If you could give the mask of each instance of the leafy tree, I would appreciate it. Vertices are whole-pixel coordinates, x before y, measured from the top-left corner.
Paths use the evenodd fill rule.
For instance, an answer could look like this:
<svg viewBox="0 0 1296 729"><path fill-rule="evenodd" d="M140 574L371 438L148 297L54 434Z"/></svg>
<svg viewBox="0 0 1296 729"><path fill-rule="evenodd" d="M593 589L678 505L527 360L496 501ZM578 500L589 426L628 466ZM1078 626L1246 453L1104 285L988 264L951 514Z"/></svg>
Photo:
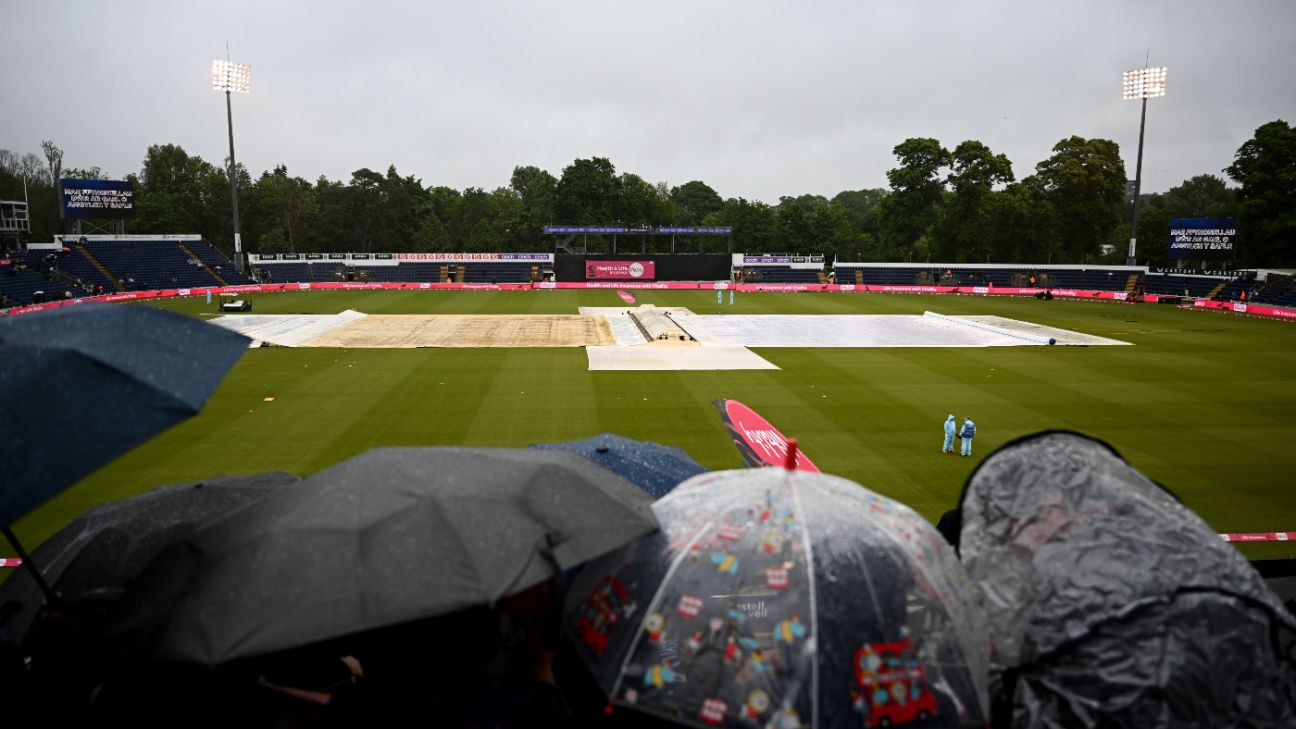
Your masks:
<svg viewBox="0 0 1296 729"><path fill-rule="evenodd" d="M451 241L448 229L433 212L428 212L413 240L419 250L448 251Z"/></svg>
<svg viewBox="0 0 1296 729"><path fill-rule="evenodd" d="M318 213L318 207L312 184L303 178L289 176L286 166L279 165L271 172L263 173L251 191L249 208L259 214L251 217L278 235L273 243L268 244L263 236L258 242L262 252L272 252L266 245L278 247L287 252L295 252L307 239L307 227L312 225Z"/></svg>
<svg viewBox="0 0 1296 729"><path fill-rule="evenodd" d="M613 211L614 220L631 225L653 225L660 224L666 207L665 200L660 199L658 188L634 173L623 173L616 184L619 192Z"/></svg>
<svg viewBox="0 0 1296 729"><path fill-rule="evenodd" d="M1163 206L1174 217L1232 217L1236 215L1237 196L1236 191L1227 187L1225 181L1213 175L1204 174L1195 176L1177 186L1171 188L1163 195Z"/></svg>
<svg viewBox="0 0 1296 729"><path fill-rule="evenodd" d="M578 159L564 169L555 190L556 199L555 213L561 223L571 225L594 225L607 224L614 221L621 186L612 162L605 158L595 157L588 159Z"/></svg>
<svg viewBox="0 0 1296 729"><path fill-rule="evenodd" d="M1063 258L1073 262L1082 262L1099 254L1101 245L1109 240L1120 222L1118 211L1124 193L1125 171L1116 142L1103 139L1089 139L1073 136L1057 143L1053 148L1053 155L1036 166L1037 174L1043 190L1057 214Z"/></svg>
<svg viewBox="0 0 1296 729"><path fill-rule="evenodd" d="M432 212L443 224L447 230L451 241L466 241L474 221L465 221L465 211L463 201L463 196L459 191L443 186L436 186L429 190L429 204Z"/></svg>
<svg viewBox="0 0 1296 729"><path fill-rule="evenodd" d="M522 243L539 241L542 235L543 227L554 222L557 179L548 172L533 166L514 167L509 186L518 195L521 202L521 208L514 232L514 240Z"/></svg>
<svg viewBox="0 0 1296 729"><path fill-rule="evenodd" d="M994 185L1010 183L1014 178L1010 161L1004 154L994 155L988 147L979 141L969 140L958 145L951 155L951 169L947 181L953 193L945 197L939 225L935 235L936 253L942 261L982 261L991 255L993 246L991 239L990 201Z"/></svg>
<svg viewBox="0 0 1296 729"><path fill-rule="evenodd" d="M1002 191L993 195L988 203L990 252L993 260L1003 262L1050 262L1057 258L1061 247L1058 231L1057 215L1038 177L1031 175L1016 183L1010 184Z"/></svg>
<svg viewBox="0 0 1296 729"><path fill-rule="evenodd" d="M779 218L775 209L760 201L749 201L743 198L731 198L726 200L720 210L708 215L700 224L707 226L731 226L734 232L733 237L735 249L743 249L751 251L773 250L778 242L779 228Z"/></svg>
<svg viewBox="0 0 1296 729"><path fill-rule="evenodd" d="M182 147L172 144L149 146L136 186L136 216L130 225L135 232L159 234L197 232L231 254L232 244L231 202L228 178L224 170L184 151ZM250 183L245 169L240 166L235 169L235 177L243 195Z"/></svg>
<svg viewBox="0 0 1296 729"><path fill-rule="evenodd" d="M51 183L57 188L62 177L62 163L64 154L62 150L50 140L41 141L41 147L46 158L49 170Z"/></svg>
<svg viewBox="0 0 1296 729"><path fill-rule="evenodd" d="M937 211L944 193L944 183L939 172L950 164L950 154L937 140L929 138L909 138L892 149L899 162L899 166L886 172L892 193L882 201L881 234L885 245L900 253L912 252L917 242L925 236L936 220Z"/></svg>
<svg viewBox="0 0 1296 729"><path fill-rule="evenodd" d="M682 216L678 222L685 225L697 225L709 215L722 209L724 202L715 190L702 181L694 180L670 189L670 198L682 210Z"/></svg>
<svg viewBox="0 0 1296 729"><path fill-rule="evenodd" d="M1296 252L1291 244L1296 238L1296 129L1280 119L1263 125L1237 150L1233 164L1225 170L1230 177L1241 185L1238 208L1239 226L1238 261L1253 266L1287 265L1296 262Z"/></svg>

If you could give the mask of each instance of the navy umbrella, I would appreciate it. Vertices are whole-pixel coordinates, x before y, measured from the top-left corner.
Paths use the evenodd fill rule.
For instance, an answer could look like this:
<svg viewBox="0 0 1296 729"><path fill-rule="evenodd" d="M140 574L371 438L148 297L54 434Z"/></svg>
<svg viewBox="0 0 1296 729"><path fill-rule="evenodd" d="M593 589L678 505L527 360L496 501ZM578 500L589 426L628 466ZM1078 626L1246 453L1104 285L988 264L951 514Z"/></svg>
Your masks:
<svg viewBox="0 0 1296 729"><path fill-rule="evenodd" d="M4 463L5 477L0 492L0 525L21 556L23 554L7 526L113 459L182 420L196 414L250 341L241 335L182 315L145 307L84 304L0 319L0 446L0 463Z"/></svg>
<svg viewBox="0 0 1296 729"><path fill-rule="evenodd" d="M610 433L603 433L596 436L576 441L532 445L535 449L562 450L576 453L618 474L637 485L654 498L661 498L685 480L708 470L681 449L651 442L634 440Z"/></svg>

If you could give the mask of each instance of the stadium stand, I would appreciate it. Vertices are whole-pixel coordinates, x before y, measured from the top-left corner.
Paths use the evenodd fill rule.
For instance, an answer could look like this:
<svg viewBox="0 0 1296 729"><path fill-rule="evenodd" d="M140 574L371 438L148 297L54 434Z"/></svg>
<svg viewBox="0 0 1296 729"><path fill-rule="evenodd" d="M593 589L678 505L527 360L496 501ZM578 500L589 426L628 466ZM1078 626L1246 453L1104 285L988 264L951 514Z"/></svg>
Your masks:
<svg viewBox="0 0 1296 729"><path fill-rule="evenodd" d="M96 291L98 287L103 286L103 291L111 293L120 290L118 283L107 276L84 254L82 248L73 246L69 251L58 256L57 265L71 276L89 285Z"/></svg>
<svg viewBox="0 0 1296 729"><path fill-rule="evenodd" d="M62 297L67 287L53 281L50 272L46 269L45 256L42 252L29 252L14 258L14 264L0 270L0 294L4 294L13 305L23 305L34 303L33 295L38 291L42 292L41 301L47 301Z"/></svg>
<svg viewBox="0 0 1296 729"><path fill-rule="evenodd" d="M837 263L834 267L836 282L844 284L879 285L925 285L1023 287L1030 286L1031 275L1035 277L1036 285L1040 287L1125 291L1129 288L1131 273L1143 273L1142 269L1115 267L976 265L959 264L920 266L905 266L859 263Z"/></svg>
<svg viewBox="0 0 1296 729"><path fill-rule="evenodd" d="M790 283L820 283L820 269L795 269L790 266L764 265L754 265L748 264L744 267L743 280L749 283L771 283L775 284Z"/></svg>
<svg viewBox="0 0 1296 729"><path fill-rule="evenodd" d="M1194 298L1207 298L1225 279L1220 277L1208 276L1191 276L1156 273L1149 273L1143 277L1142 284L1146 293L1169 295L1179 295Z"/></svg>
<svg viewBox="0 0 1296 729"><path fill-rule="evenodd" d="M214 271L215 275L224 280L230 285L239 285L251 283L250 279L236 268L230 260L205 240L193 242L185 242L186 247L210 268Z"/></svg>
<svg viewBox="0 0 1296 729"><path fill-rule="evenodd" d="M1291 276L1281 277L1271 276L1274 280L1257 292L1253 300L1256 302L1274 306L1291 307L1296 307L1296 277Z"/></svg>
<svg viewBox="0 0 1296 729"><path fill-rule="evenodd" d="M216 286L221 284L203 266L194 264L194 258L184 251L176 241L159 239L146 241L134 240L124 242L114 241L88 241L83 244L100 262L130 289L139 290L186 287Z"/></svg>
<svg viewBox="0 0 1296 729"><path fill-rule="evenodd" d="M499 263L468 263L463 265L462 283L526 283L532 280L532 272L533 264L529 262L503 262Z"/></svg>

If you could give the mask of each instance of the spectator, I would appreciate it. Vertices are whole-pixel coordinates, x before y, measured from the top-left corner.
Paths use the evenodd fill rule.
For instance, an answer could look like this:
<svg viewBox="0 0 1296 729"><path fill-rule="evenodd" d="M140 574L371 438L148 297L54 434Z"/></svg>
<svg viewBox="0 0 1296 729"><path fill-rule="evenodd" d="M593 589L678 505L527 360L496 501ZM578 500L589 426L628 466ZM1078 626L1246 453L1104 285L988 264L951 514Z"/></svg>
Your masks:
<svg viewBox="0 0 1296 729"><path fill-rule="evenodd" d="M972 442L976 432L975 423L966 417L960 432L960 436L962 440L961 451L961 456L971 456Z"/></svg>
<svg viewBox="0 0 1296 729"><path fill-rule="evenodd" d="M957 427L956 419L954 415L950 414L944 424L944 441L942 449L942 453L953 454L954 449L953 444Z"/></svg>

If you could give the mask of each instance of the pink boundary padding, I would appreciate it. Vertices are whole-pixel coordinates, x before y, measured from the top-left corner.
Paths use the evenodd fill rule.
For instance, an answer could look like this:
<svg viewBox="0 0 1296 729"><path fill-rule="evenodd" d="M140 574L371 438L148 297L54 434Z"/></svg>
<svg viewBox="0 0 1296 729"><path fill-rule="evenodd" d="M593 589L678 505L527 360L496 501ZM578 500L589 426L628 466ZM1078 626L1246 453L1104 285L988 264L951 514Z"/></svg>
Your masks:
<svg viewBox="0 0 1296 729"><path fill-rule="evenodd" d="M859 285L843 284L748 284L721 282L543 282L521 284L373 282L369 283L337 282L258 284L218 287L201 287L118 293L11 308L7 313L18 314L86 302L110 302L225 293L248 293L307 290L444 290L459 291L482 290L605 289L640 290L730 290L745 292L794 293L799 292L850 293L973 294L979 295L1032 296L1047 290L1042 288ZM1296 321L1296 310L1237 302L1220 302L1197 300L1192 306ZM1054 297L1124 301L1130 301L1129 294L1121 292L1067 289L1048 289ZM1147 294L1143 301L1156 302L1161 297Z"/></svg>
<svg viewBox="0 0 1296 729"><path fill-rule="evenodd" d="M1266 533L1229 533L1219 534L1224 541L1233 542L1253 542L1276 541L1289 541L1296 542L1296 532L1270 532Z"/></svg>
<svg viewBox="0 0 1296 729"><path fill-rule="evenodd" d="M1278 318L1296 320L1296 310L1241 302L1225 302L1198 300L1193 303L1194 308L1202 308L1227 311L1235 313Z"/></svg>

